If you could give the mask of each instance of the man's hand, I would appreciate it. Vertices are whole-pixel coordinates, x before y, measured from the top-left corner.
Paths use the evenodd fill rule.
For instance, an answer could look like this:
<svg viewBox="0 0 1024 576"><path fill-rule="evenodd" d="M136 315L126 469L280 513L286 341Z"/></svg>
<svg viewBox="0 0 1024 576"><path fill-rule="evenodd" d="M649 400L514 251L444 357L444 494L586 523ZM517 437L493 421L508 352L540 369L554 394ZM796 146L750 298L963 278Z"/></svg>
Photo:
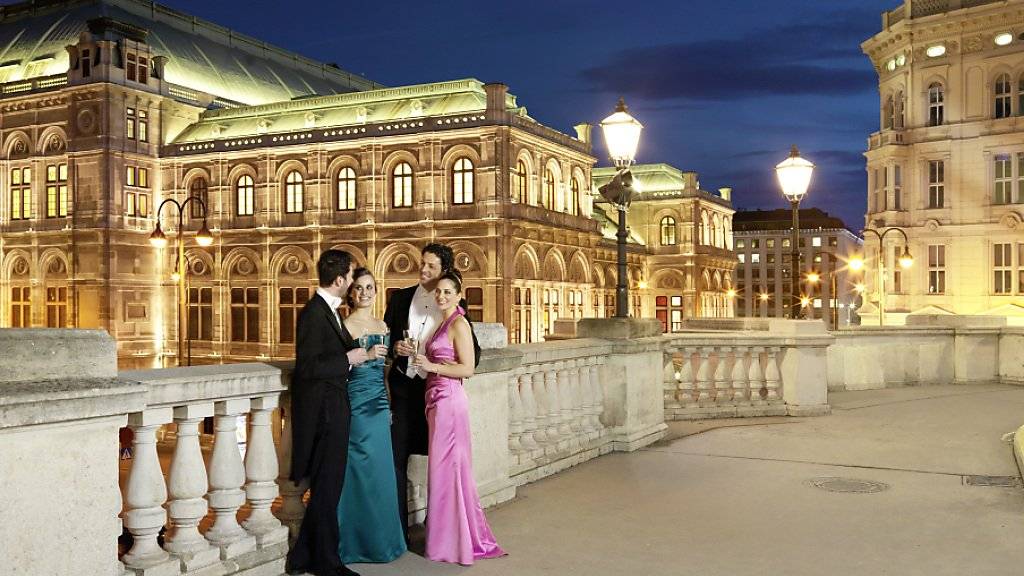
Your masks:
<svg viewBox="0 0 1024 576"><path fill-rule="evenodd" d="M415 355L416 351L406 340L399 340L395 345L395 352L400 356L404 356L406 357Z"/></svg>
<svg viewBox="0 0 1024 576"><path fill-rule="evenodd" d="M365 349L361 348L355 348L347 352L347 355L350 365L357 366L367 361L368 359L368 355Z"/></svg>

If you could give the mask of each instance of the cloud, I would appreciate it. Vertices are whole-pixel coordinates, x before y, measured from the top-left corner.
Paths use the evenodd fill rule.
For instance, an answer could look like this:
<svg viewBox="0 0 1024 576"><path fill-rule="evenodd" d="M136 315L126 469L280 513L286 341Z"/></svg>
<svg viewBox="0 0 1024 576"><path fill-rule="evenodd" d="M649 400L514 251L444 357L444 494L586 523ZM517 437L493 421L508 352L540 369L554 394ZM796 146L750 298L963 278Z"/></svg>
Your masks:
<svg viewBox="0 0 1024 576"><path fill-rule="evenodd" d="M846 95L863 93L874 89L878 79L863 55L859 54L859 43L874 33L877 20L875 13L863 10L815 14L799 24L751 30L739 38L719 38L626 49L613 54L607 62L581 71L581 76L593 89L654 100L678 99L702 101L715 100L737 100L764 96L825 95Z"/></svg>

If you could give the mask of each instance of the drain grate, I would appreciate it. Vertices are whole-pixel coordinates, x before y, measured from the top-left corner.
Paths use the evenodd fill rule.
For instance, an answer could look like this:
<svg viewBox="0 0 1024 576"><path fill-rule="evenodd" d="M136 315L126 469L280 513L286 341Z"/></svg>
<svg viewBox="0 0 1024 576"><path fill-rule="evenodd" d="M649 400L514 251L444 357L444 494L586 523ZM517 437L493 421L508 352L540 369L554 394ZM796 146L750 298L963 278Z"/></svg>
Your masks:
<svg viewBox="0 0 1024 576"><path fill-rule="evenodd" d="M962 477L964 485L971 486L998 487L1018 488L1022 487L1021 478L1014 476L993 476L971 475Z"/></svg>
<svg viewBox="0 0 1024 576"><path fill-rule="evenodd" d="M881 482L851 478L833 477L814 478L809 481L811 486L831 492L844 493L877 493L889 489L889 485Z"/></svg>

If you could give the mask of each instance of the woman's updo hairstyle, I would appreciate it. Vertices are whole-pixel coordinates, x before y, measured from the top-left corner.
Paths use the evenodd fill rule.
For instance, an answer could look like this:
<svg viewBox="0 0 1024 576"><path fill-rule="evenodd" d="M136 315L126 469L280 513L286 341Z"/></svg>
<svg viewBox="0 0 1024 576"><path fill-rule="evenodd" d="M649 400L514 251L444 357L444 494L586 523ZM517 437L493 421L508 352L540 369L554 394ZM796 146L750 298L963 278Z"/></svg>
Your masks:
<svg viewBox="0 0 1024 576"><path fill-rule="evenodd" d="M439 283L442 280L448 280L452 282L457 292L461 294L462 290L463 282L461 273L454 268L443 273L438 280Z"/></svg>
<svg viewBox="0 0 1024 576"><path fill-rule="evenodd" d="M364 276L369 276L374 279L374 284L376 287L376 281L370 270L364 267L358 267L353 272L352 282L349 287L346 296L345 302L350 310L355 308L356 300L355 301L354 290L355 284L358 279Z"/></svg>

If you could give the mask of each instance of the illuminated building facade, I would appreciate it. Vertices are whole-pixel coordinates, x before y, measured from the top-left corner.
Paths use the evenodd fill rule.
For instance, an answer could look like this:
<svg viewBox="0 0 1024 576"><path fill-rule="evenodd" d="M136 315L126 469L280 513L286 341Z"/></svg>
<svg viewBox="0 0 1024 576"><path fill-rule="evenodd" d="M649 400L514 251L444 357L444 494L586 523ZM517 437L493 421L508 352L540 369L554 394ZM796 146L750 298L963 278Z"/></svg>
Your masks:
<svg viewBox="0 0 1024 576"><path fill-rule="evenodd" d="M1024 65L1024 0L968 0L909 1L882 16L882 30L861 45L879 75L880 131L869 136L867 153L868 195L866 226L881 233L894 226L906 230L915 264L907 271L896 265L905 241L897 232L887 234L883 248L872 234L865 235L869 269L874 270L880 252L884 258L886 323L900 323L911 313L1004 315L1020 323L1024 310L1024 241L1021 224L1024 213ZM878 324L877 272L866 276L871 301L862 310L863 322Z"/></svg>
<svg viewBox="0 0 1024 576"><path fill-rule="evenodd" d="M558 319L614 315L615 245L602 232L600 214L593 218L590 127L580 124L574 138L535 122L503 85L466 80L387 88L333 66L317 63L181 13L138 0L15 3L0 11L0 40L7 46L0 76L0 326L102 327L116 337L123 368L175 364L177 284L171 280L178 227L177 210L163 210L160 222L172 245L158 252L147 241L157 222L155 211L164 199L201 198L215 242L204 249L194 239L204 215L197 201L186 207L183 230L187 263L187 353L193 363L292 357L295 316L315 285L314 261L324 249L343 248L375 273L382 292L416 283L420 247L437 240L453 246L457 266L465 275L470 318L507 325L512 342L540 341ZM661 254L634 249L628 261L634 283L657 278ZM633 313L654 313L655 303L636 299ZM680 240L689 231L689 212L678 214ZM709 212L730 213L725 204L711 199ZM693 314L714 309L694 299Z"/></svg>

